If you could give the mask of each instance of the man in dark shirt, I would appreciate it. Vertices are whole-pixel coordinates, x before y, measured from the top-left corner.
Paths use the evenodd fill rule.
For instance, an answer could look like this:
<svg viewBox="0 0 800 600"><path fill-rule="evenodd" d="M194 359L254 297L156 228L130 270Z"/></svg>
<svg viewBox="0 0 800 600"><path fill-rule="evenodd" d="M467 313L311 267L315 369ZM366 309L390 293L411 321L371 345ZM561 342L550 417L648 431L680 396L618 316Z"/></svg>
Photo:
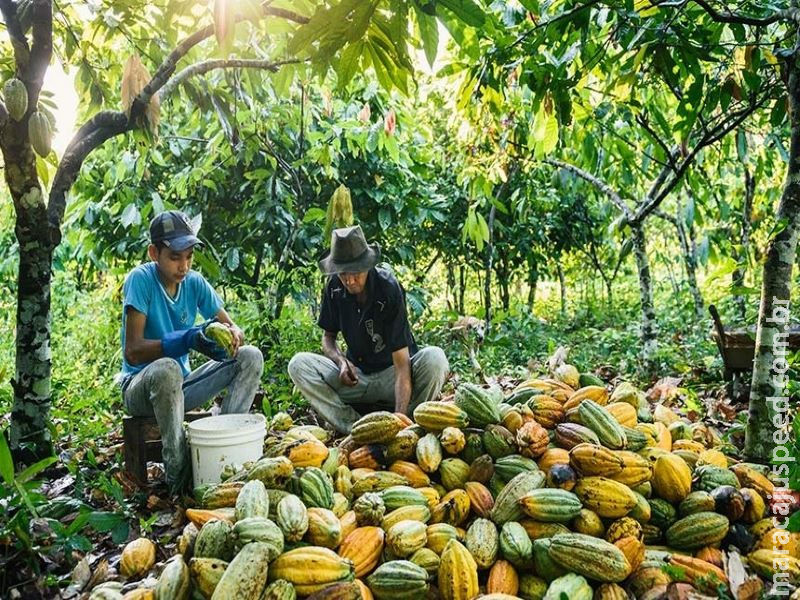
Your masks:
<svg viewBox="0 0 800 600"><path fill-rule="evenodd" d="M432 346L418 349L410 329L406 311L404 290L389 271L376 266L381 255L377 244L368 245L359 226L333 230L331 248L319 262L320 268L329 278L324 290L318 324L323 329L322 354L300 352L291 359L288 369L292 380L316 412L339 432L347 433L360 415L351 405L359 405L363 412L370 410L386 410L408 414L421 402L434 399L439 393L449 370L448 362L441 348ZM338 348L337 338L340 331L348 347L346 354Z"/></svg>

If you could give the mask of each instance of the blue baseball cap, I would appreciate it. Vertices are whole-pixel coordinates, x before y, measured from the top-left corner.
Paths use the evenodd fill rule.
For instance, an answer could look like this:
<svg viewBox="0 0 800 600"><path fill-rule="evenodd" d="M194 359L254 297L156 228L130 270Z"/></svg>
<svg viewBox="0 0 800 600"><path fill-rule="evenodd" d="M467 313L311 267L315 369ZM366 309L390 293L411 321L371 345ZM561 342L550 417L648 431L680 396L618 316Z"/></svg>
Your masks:
<svg viewBox="0 0 800 600"><path fill-rule="evenodd" d="M151 221L149 229L152 244L161 243L172 250L180 252L196 245L202 245L191 224L189 217L181 211L171 210L157 214Z"/></svg>

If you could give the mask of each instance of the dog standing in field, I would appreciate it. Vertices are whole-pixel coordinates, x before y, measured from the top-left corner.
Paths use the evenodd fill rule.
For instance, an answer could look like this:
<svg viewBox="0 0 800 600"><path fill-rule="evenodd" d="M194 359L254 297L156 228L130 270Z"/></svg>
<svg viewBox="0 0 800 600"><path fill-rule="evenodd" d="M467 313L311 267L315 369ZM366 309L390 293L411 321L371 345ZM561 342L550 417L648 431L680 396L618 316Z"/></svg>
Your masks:
<svg viewBox="0 0 800 600"><path fill-rule="evenodd" d="M470 364L471 364L476 373L482 373L482 368L477 359L477 353L484 340L486 324L484 320L471 316L463 316L450 325L449 330L452 336L462 344L466 349L469 355Z"/></svg>

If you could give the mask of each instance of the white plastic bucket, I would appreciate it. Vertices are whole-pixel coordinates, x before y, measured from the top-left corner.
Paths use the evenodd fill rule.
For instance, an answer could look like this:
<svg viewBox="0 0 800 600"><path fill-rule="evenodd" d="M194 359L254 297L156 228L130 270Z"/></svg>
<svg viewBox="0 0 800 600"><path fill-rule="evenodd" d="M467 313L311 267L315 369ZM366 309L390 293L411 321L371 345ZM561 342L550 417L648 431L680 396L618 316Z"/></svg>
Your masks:
<svg viewBox="0 0 800 600"><path fill-rule="evenodd" d="M199 419L188 424L188 438L191 457L194 487L220 482L223 468L228 465L241 465L249 461L254 461L262 457L264 440L266 435L266 418L260 414L227 414Z"/></svg>

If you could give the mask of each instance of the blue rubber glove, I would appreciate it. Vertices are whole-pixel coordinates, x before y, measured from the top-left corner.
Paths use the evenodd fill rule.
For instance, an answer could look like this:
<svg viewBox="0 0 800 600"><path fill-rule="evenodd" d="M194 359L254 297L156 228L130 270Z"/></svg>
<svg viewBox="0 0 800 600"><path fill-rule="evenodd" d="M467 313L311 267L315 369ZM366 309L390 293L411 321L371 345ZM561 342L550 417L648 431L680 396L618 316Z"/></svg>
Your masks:
<svg viewBox="0 0 800 600"><path fill-rule="evenodd" d="M171 332L165 335L162 339L162 352L165 357L177 359L187 354L190 349L194 349L212 359L221 362L227 360L229 357L226 351L214 341L205 336L203 332L206 326L216 319L212 319L200 325L188 329Z"/></svg>
<svg viewBox="0 0 800 600"><path fill-rule="evenodd" d="M213 360L221 362L229 359L230 358L224 348L204 334L203 330L208 323L205 323L201 328L201 330L198 335L194 338L193 348Z"/></svg>
<svg viewBox="0 0 800 600"><path fill-rule="evenodd" d="M194 347L196 338L202 334L202 326L197 326L184 330L180 330L171 332L162 337L162 354L166 357L177 359L187 354L190 349Z"/></svg>

